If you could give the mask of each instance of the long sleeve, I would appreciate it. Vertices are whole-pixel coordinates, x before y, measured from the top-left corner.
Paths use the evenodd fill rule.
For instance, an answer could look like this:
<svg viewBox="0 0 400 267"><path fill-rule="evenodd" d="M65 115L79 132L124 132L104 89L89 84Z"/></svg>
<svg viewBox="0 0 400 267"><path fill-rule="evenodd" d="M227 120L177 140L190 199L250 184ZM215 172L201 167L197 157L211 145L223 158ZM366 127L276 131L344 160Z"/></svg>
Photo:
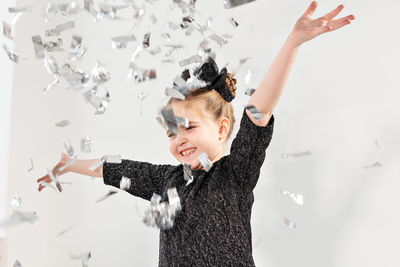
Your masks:
<svg viewBox="0 0 400 267"><path fill-rule="evenodd" d="M233 180L234 178L240 187L249 192L253 190L259 178L260 170L265 158L266 150L270 143L272 137L274 122L274 116L272 115L268 123L265 127L256 125L250 120L244 109L242 120L241 119L240 128L231 146L230 154L228 158L229 167L233 170L234 175Z"/></svg>
<svg viewBox="0 0 400 267"><path fill-rule="evenodd" d="M161 195L168 181L169 174L171 173L176 166L170 165L160 165L137 161L123 159L121 163L103 163L103 180L105 184L119 188L122 177L126 177L131 180L131 184L130 188L126 189L127 192L135 196L148 200L150 200L154 192Z"/></svg>

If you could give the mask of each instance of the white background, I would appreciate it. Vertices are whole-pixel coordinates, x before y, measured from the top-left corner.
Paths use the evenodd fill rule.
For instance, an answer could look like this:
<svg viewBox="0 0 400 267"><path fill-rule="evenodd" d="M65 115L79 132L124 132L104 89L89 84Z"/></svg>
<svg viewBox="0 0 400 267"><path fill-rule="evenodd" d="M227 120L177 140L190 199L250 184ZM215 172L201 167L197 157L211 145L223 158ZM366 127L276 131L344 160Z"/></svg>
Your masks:
<svg viewBox="0 0 400 267"><path fill-rule="evenodd" d="M346 6L342 15L355 14L356 20L341 30L324 35L302 46L281 100L274 113L276 119L274 133L255 193L252 222L254 257L257 266L351 267L400 266L398 255L400 216L398 212L400 165L400 100L399 66L400 58L399 1L358 0L341 2L321 0L314 17L323 15L342 3ZM33 10L20 18L15 29L15 44L1 37L3 42L14 47L16 53L26 59L15 65L2 53L1 58L1 136L0 217L9 216L12 212L10 202L14 195L22 196L21 211L37 211L40 219L33 225L25 224L9 229L0 245L3 266L12 266L17 259L25 266L80 266L80 262L69 259L69 253L92 252L89 266L156 266L158 261L158 231L142 224L141 215L149 203L121 192L100 203L94 202L109 191L101 180L68 173L63 179L73 182L72 186L65 185L61 194L48 188L38 194L36 180L58 161L65 139L69 139L78 152L81 137L92 136L92 154L80 153L80 158L98 158L105 154L121 154L124 158L161 163L178 164L169 153L166 134L156 121L157 109L165 102L164 89L182 69L177 63L161 63L167 42L160 37L161 33L170 32L173 44L184 44L185 48L174 54L176 62L197 53L197 44L211 33L202 36L196 31L189 37L165 27L166 21L180 22L183 13L177 8L171 12L165 12L171 1L159 1L154 5L146 4L146 16L133 32L138 40L129 44L126 50L111 49L110 37L127 34L135 20L94 22L87 12L74 15L76 28L62 33L65 51L69 49L72 34L83 35L83 44L89 48L84 60L73 64L88 72L99 59L107 68L113 78L104 86L109 89L112 101L104 115L93 115L94 109L83 101L82 92L75 92L63 81L44 96L42 90L54 79L46 71L41 60L35 59L31 36L40 34L44 40L44 31L67 20L59 15L46 25L40 15L47 1L37 1ZM224 9L221 1L204 1L197 2L197 22L204 24L209 16L213 18L213 31L218 34L228 33L235 36L224 46L213 45L219 67L229 62L228 69L233 69L241 58L252 57L238 72L238 96L233 102L238 123L248 97L243 94L247 86L256 87L299 16L303 13L310 2L289 0L277 1L258 0L250 4L228 10ZM162 46L162 53L153 57L144 50L135 62L143 68L154 67L157 71L157 80L139 84L126 79L130 57L146 33L151 31L150 49ZM281 194L281 190L302 194L305 204L299 207ZM281 159L281 153L301 152L311 150L312 156L287 160ZM12 1L1 2L3 20L10 21L6 8L13 5ZM143 115L139 114L141 103L138 99L139 92L150 93L143 103ZM54 123L65 119L71 120L71 125L64 128L55 128ZM295 221L297 228L293 229L284 224L283 217ZM65 52L55 52L54 56L61 65L65 58ZM226 20L233 16L240 24L235 30ZM159 23L153 26L148 17L151 13L157 17ZM376 162L381 162L382 168L362 168ZM250 85L244 83L248 69L252 74ZM18 1L17 6L30 5L32 1ZM34 170L28 173L31 157L34 163ZM57 234L71 226L71 230L63 235ZM121 15L132 17L131 12L123 11Z"/></svg>

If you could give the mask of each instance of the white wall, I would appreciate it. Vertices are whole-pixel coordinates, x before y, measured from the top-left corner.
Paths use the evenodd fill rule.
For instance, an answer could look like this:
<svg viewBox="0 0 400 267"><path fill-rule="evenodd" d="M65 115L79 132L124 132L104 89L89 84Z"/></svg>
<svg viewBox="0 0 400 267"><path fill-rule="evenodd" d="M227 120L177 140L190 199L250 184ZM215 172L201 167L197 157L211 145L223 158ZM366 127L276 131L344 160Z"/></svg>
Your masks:
<svg viewBox="0 0 400 267"><path fill-rule="evenodd" d="M400 144L398 49L400 41L398 12L400 3L394 0L380 1L345 1L344 15L355 13L356 21L342 30L322 36L302 47L285 91L275 113L276 120L274 136L256 189L252 220L253 230L254 256L257 266L364 266L398 266L400 261L394 254L398 245L400 215L394 212L399 199L397 192L399 172ZM157 68L158 80L140 84L125 80L130 56L146 32L152 31L151 48L165 43L160 37L161 32L171 32L173 42L188 45L174 57L177 61L195 54L197 45L203 38L196 32L189 41L182 33L167 30L163 25L172 18L178 23L181 16L179 10L169 13L164 12L171 1L160 1L154 6L146 4L146 18L134 32L138 40L128 46L127 50L111 49L110 37L127 33L133 23L104 21L96 24L85 12L75 16L76 29L62 34L67 50L72 33L81 34L89 49L85 60L77 65L89 71L97 58L108 67L113 79L106 84L113 99L104 115L93 115L93 109L83 102L81 93L65 89L64 82L44 96L41 91L53 79L34 56L31 35L44 34L44 30L66 20L59 16L46 26L39 15L46 1L39 1L37 8L22 17L17 27L15 49L27 59L14 67L11 140L7 203L16 193L23 197L22 209L38 212L40 220L33 225L25 224L7 231L8 267L17 259L25 266L80 266L68 258L68 253L92 250L91 266L155 266L158 261L158 232L142 223L140 214L148 204L123 192L95 205L95 200L108 191L101 181L72 174L65 175L65 180L74 183L61 194L48 189L38 194L35 180L58 161L65 139L69 139L78 151L81 136L90 135L93 140L93 153L81 155L81 159L119 153L128 158L159 163L177 163L168 152L168 142L164 132L154 119L163 99L163 92L181 68L176 64L161 64L161 55L153 57L144 51L136 61L139 66ZM256 86L272 61L297 18L303 13L309 2L288 0L276 2L259 0L251 4L230 10L223 9L221 1L198 1L198 9L202 16L199 22L203 24L209 15L214 19L213 29L218 33L229 33L235 36L227 45L218 50L217 62L222 65L229 61L231 68L241 58L251 56L251 60L238 72L239 97L234 101L238 122L246 101L244 78L248 69L252 71L252 86ZM280 189L304 194L305 205L299 208L280 194ZM281 153L304 151L311 150L312 156L293 160L281 160ZM336 7L341 2L322 0L315 16L320 16ZM136 96L142 91L151 93L144 103L144 115L139 115L140 103ZM73 124L65 128L55 128L54 122L69 119ZM282 221L284 216L298 223L296 229L288 228ZM382 168L364 170L363 166L377 162L384 164ZM147 16L154 13L160 22L153 27ZM236 30L226 21L233 16L240 24ZM56 235L71 225L76 226L62 236ZM34 170L28 174L30 156L34 162ZM63 53L53 54L62 64ZM376 138L380 149L373 144ZM12 209L7 205L7 215ZM18 5L28 4L21 0Z"/></svg>
<svg viewBox="0 0 400 267"><path fill-rule="evenodd" d="M0 155L0 218L4 218L6 215L6 206L8 202L7 195L7 181L8 173L9 151L10 132L11 112L12 84L13 62L9 61L7 56L1 47L0 66L1 73L0 78L1 89L0 92L0 120L1 124L0 139L0 148L1 146ZM8 13L8 7L15 6L15 0L6 0L0 2L0 17L5 21L10 23L14 16ZM5 263L7 254L6 251L6 238L4 230L0 229L0 267ZM1 35L1 43L6 44L12 51L15 43Z"/></svg>

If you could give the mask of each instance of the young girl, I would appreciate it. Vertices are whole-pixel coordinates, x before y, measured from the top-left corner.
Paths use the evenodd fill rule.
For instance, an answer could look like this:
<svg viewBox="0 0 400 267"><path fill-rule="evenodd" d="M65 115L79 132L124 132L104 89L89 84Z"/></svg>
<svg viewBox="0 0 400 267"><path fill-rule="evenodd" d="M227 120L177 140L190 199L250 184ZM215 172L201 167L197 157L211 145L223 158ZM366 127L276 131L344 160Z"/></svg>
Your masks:
<svg viewBox="0 0 400 267"><path fill-rule="evenodd" d="M207 87L189 91L184 101L173 97L166 106L171 107L175 116L187 118L189 122L188 128L179 124L177 132L167 131L170 141L170 152L181 164L177 166L169 165L157 165L145 162L124 160L120 163L106 163L92 172L89 168L100 160L79 160L62 171L57 170L69 161L68 155L63 154L61 162L52 170L54 174L61 175L67 172L74 172L90 176L103 177L104 183L119 188L122 177L128 177L132 182L126 191L135 196L150 200L154 192L167 201L167 189L176 187L183 208L177 213L173 228L160 231L159 266L255 266L252 255L251 218L251 211L254 199L253 192L259 178L260 170L265 158L265 152L272 138L274 120L273 111L278 102L298 50L301 44L323 33L338 29L354 20L353 15L334 20L343 8L343 4L318 19L310 18L318 5L314 0L297 22L259 86L250 99L249 105L253 105L263 114L263 118L255 118L249 110L244 109L238 133L232 143L229 155L224 155L225 144L231 134L235 121L231 101L235 97L236 80L224 69L210 80ZM198 158L204 151L208 156L209 160L213 162L212 168L206 171ZM188 184L184 177L184 163L191 165L193 181ZM51 183L51 178L47 175L37 181ZM207 68L203 68L203 79L207 80ZM45 188L39 184L39 191Z"/></svg>

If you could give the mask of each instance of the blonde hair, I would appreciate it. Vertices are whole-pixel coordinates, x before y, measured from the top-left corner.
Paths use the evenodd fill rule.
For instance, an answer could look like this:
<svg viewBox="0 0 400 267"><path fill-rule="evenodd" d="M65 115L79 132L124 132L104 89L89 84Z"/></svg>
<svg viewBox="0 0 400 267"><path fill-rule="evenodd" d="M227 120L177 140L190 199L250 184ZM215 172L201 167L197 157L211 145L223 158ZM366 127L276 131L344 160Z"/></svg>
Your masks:
<svg viewBox="0 0 400 267"><path fill-rule="evenodd" d="M192 90L185 96L185 100L178 99L176 98L172 98L168 101L167 106L170 106L174 103L178 102L201 101L205 104L206 110L212 115L212 119L217 122L224 117L228 119L230 123L229 131L226 140L228 140L233 130L233 127L236 119L235 118L232 105L231 103L226 101L216 90L211 90L207 88L201 88ZM225 84L234 97L236 95L236 80L231 73L227 73ZM201 115L205 116L204 112L200 109ZM199 107L196 104L194 107L195 108Z"/></svg>

